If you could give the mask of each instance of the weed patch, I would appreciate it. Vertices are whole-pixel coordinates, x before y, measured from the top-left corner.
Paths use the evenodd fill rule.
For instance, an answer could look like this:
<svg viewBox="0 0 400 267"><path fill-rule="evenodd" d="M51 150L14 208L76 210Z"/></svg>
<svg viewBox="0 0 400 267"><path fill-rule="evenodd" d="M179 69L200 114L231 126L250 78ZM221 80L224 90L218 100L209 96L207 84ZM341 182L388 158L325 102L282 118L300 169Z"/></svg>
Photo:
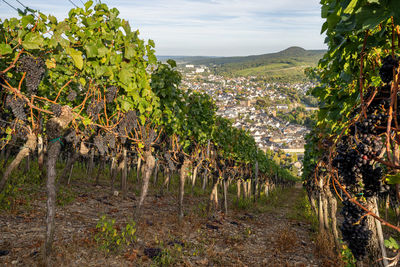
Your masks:
<svg viewBox="0 0 400 267"><path fill-rule="evenodd" d="M96 226L96 228L99 232L95 236L94 238L98 245L100 249L105 251L107 253L111 252L115 252L122 249L123 247L128 246L136 241L136 224L133 220L129 223L122 229L115 224L115 219L110 219L103 215L100 220Z"/></svg>

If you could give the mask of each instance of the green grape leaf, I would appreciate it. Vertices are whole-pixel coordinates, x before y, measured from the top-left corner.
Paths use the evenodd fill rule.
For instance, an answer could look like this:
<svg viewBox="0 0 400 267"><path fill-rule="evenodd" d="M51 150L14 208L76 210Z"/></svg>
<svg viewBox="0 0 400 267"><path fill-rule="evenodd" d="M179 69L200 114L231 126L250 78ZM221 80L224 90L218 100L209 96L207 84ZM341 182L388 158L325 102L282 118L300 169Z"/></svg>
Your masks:
<svg viewBox="0 0 400 267"><path fill-rule="evenodd" d="M387 248L392 249L398 250L399 248L399 246L396 240L394 239L392 238L394 237L390 237L389 239L384 241L384 244Z"/></svg>
<svg viewBox="0 0 400 267"><path fill-rule="evenodd" d="M11 133L12 135L12 131L13 131L10 127L7 127L6 130L6 134L10 135Z"/></svg>
<svg viewBox="0 0 400 267"><path fill-rule="evenodd" d="M344 13L349 14L353 13L355 7L356 7L358 0L352 0L348 5L344 11Z"/></svg>
<svg viewBox="0 0 400 267"><path fill-rule="evenodd" d="M131 72L128 68L124 68L120 71L119 76L119 77L122 83L126 85L129 85L132 77L132 73Z"/></svg>
<svg viewBox="0 0 400 267"><path fill-rule="evenodd" d="M70 47L68 47L67 46L66 51L71 57L73 61L75 66L79 69L82 70L83 66L83 61L82 52L74 49Z"/></svg>
<svg viewBox="0 0 400 267"><path fill-rule="evenodd" d="M134 105L133 104L131 101L125 98L124 99L120 98L118 98L118 103L119 101L122 110L125 111L132 110Z"/></svg>
<svg viewBox="0 0 400 267"><path fill-rule="evenodd" d="M156 64L157 60L156 56L153 54L149 55L148 56L148 60L149 64Z"/></svg>
<svg viewBox="0 0 400 267"><path fill-rule="evenodd" d="M87 1L84 5L86 10L87 10L92 6L93 2L94 1L89 0L91 1Z"/></svg>
<svg viewBox="0 0 400 267"><path fill-rule="evenodd" d="M101 45L103 44L98 44L97 49L98 47L98 56L100 57L104 57L106 54L107 56L108 50L105 46Z"/></svg>
<svg viewBox="0 0 400 267"><path fill-rule="evenodd" d="M387 16L388 15L385 9L382 7L375 8L374 6L365 6L360 9L360 10L356 15L356 21L362 22L361 23L361 31L368 29L373 29L383 21Z"/></svg>
<svg viewBox="0 0 400 267"><path fill-rule="evenodd" d="M98 54L98 50L96 45L91 43L89 43L84 46L84 47L86 51L86 54L88 58L96 57Z"/></svg>
<svg viewBox="0 0 400 267"><path fill-rule="evenodd" d="M375 87L379 87L382 83L382 81L380 77L380 76L375 76L371 77L371 81L372 83Z"/></svg>
<svg viewBox="0 0 400 267"><path fill-rule="evenodd" d="M135 57L136 53L135 48L133 44L127 44L125 48L125 52L124 57L127 59L131 59Z"/></svg>
<svg viewBox="0 0 400 267"><path fill-rule="evenodd" d="M155 43L154 42L152 39L149 39L148 42L149 45L154 48L155 47Z"/></svg>
<svg viewBox="0 0 400 267"><path fill-rule="evenodd" d="M385 179L388 184L400 184L400 173L396 173L398 174L391 175L387 175Z"/></svg>
<svg viewBox="0 0 400 267"><path fill-rule="evenodd" d="M91 119L86 117L84 117L82 121L82 123L86 126L92 123Z"/></svg>
<svg viewBox="0 0 400 267"><path fill-rule="evenodd" d="M0 55L4 55L12 53L13 50L12 49L10 45L9 44L1 43L0 46Z"/></svg>
<svg viewBox="0 0 400 267"><path fill-rule="evenodd" d="M21 21L22 25L24 28L27 27L28 24L32 24L33 25L35 21L33 15L28 15L23 17L22 17Z"/></svg>
<svg viewBox="0 0 400 267"><path fill-rule="evenodd" d="M168 59L167 62L172 68L175 68L177 66L176 61L172 60L173 59Z"/></svg>
<svg viewBox="0 0 400 267"><path fill-rule="evenodd" d="M31 50L36 49L40 49L43 44L44 40L44 39L39 33L35 32L29 32L25 37L22 43L22 46L26 49Z"/></svg>
<svg viewBox="0 0 400 267"><path fill-rule="evenodd" d="M86 85L86 81L82 76L80 79L79 77L79 81L83 87L84 86Z"/></svg>
<svg viewBox="0 0 400 267"><path fill-rule="evenodd" d="M52 24L57 24L57 18L55 16L51 15L50 14L48 18L49 20Z"/></svg>

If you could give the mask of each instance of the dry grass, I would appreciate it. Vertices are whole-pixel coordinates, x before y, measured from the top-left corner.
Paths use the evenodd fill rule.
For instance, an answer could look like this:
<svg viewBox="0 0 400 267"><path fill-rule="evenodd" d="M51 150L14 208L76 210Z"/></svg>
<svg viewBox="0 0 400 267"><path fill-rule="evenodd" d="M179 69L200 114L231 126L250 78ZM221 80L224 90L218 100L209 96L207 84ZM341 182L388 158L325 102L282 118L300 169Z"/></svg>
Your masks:
<svg viewBox="0 0 400 267"><path fill-rule="evenodd" d="M299 193L292 194L286 193L278 194L284 201L272 200L266 204L266 198L258 207L269 207L270 211L266 209L262 212L256 209L243 210L229 209L229 216L223 216L217 213L210 217L203 211L208 199L208 192L193 197L185 196L185 207L186 215L183 221L177 220L177 193L169 193L162 197L158 196L158 188L151 188L144 205L142 219L137 225L138 242L116 253L105 254L94 240L97 222L102 214L115 219L119 226L124 225L132 215L132 207L137 204L137 196L129 191L127 200L110 194L107 181L100 180L104 186L93 186L90 182L74 181L71 187L75 197L58 208L56 220L57 229L55 237L52 266L169 266L196 266L308 266L315 263L312 250L313 246L308 236L308 227L304 224L294 224L295 218L288 220L286 214L294 207L287 203L296 203ZM0 213L0 221L6 221L9 226L0 228L0 232L5 232L9 235L4 239L12 244L9 255L0 258L0 266L9 265L15 260L19 266L44 266L41 256L44 237L45 197L42 193L31 201L32 210L27 210L21 202L19 214ZM163 249L163 259L150 259L143 253L146 247ZM184 246L176 246L168 244L175 239L184 242ZM206 223L216 225L220 228L215 230L206 227ZM281 207L272 207L280 202L286 204Z"/></svg>
<svg viewBox="0 0 400 267"><path fill-rule="evenodd" d="M342 267L344 266L344 262L342 261L341 256L336 253L335 250L335 245L332 236L324 232L320 232L317 236L315 242L315 246L314 253L315 257L319 259L320 261L320 266L325 267L329 267L333 266Z"/></svg>
<svg viewBox="0 0 400 267"><path fill-rule="evenodd" d="M293 231L293 229L289 227L291 226L286 225L282 228L276 233L275 238L275 243L277 251L281 252L281 253L293 251L295 249L298 244L298 240L297 236Z"/></svg>

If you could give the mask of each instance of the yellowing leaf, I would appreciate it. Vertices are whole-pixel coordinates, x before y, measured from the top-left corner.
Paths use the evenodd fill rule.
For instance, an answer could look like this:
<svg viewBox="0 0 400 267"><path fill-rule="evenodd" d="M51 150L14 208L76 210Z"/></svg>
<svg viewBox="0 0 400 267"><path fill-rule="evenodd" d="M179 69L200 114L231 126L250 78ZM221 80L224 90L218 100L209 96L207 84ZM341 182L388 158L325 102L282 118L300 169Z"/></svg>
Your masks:
<svg viewBox="0 0 400 267"><path fill-rule="evenodd" d="M70 47L68 47L67 46L66 51L71 57L73 61L75 66L79 69L81 70L83 67L83 61L82 52L80 51L78 51Z"/></svg>
<svg viewBox="0 0 400 267"><path fill-rule="evenodd" d="M56 67L56 60L53 58L49 59L47 59L45 63L48 69L51 69Z"/></svg>
<svg viewBox="0 0 400 267"><path fill-rule="evenodd" d="M85 126L86 126L90 124L91 124L91 119L89 118L84 118L82 122Z"/></svg>
<svg viewBox="0 0 400 267"><path fill-rule="evenodd" d="M86 80L85 79L81 77L79 80L79 81L83 87L84 86L86 85Z"/></svg>

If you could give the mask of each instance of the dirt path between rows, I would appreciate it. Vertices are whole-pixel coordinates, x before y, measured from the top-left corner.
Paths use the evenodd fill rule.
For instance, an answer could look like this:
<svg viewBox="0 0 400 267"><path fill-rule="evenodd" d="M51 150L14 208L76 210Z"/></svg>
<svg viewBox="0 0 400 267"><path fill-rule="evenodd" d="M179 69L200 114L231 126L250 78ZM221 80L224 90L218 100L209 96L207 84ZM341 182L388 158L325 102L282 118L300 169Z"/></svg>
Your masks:
<svg viewBox="0 0 400 267"><path fill-rule="evenodd" d="M235 266L320 266L314 255L314 242L311 238L313 230L312 225L302 218L299 204L304 200L304 192L299 186L285 190L267 199L265 203L249 209L238 209L232 202L227 216L219 211L213 215L206 214L207 196L185 196L185 217L182 223L177 220L177 194L171 191L163 196L151 191L144 207L143 218L138 226L137 239L136 243L117 252L108 254L100 250L94 239L97 224L101 215L116 219L117 229L123 228L133 215L133 209L138 199L132 192L125 201L119 196L112 196L106 187L79 183L71 187L76 197L71 203L57 208L56 224L57 230L54 246L54 266ZM15 212L0 212L0 251L8 251L8 255L0 256L0 266L41 266L41 247L43 243L45 231L45 194L42 192L35 194L36 199L31 201L30 206L22 205ZM159 255L154 259L149 251Z"/></svg>

